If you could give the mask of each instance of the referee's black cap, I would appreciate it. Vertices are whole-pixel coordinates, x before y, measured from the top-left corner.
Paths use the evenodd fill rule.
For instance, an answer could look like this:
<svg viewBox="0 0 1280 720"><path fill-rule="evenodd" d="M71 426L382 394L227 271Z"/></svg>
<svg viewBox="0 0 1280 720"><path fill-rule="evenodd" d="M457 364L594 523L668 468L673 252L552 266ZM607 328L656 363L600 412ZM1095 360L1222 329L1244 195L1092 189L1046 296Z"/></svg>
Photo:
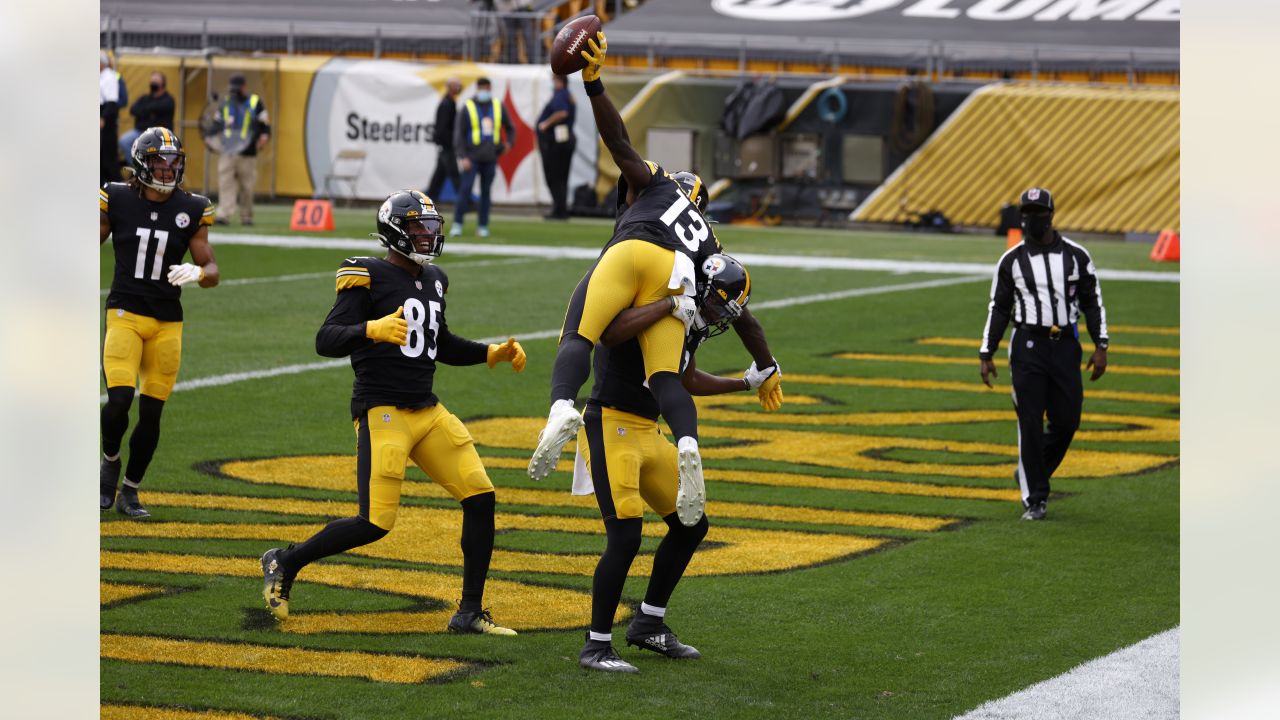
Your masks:
<svg viewBox="0 0 1280 720"><path fill-rule="evenodd" d="M1042 207L1052 212L1054 209L1054 204L1052 196L1049 190L1038 187L1034 187L1028 189L1022 193L1020 200L1020 208L1037 207Z"/></svg>

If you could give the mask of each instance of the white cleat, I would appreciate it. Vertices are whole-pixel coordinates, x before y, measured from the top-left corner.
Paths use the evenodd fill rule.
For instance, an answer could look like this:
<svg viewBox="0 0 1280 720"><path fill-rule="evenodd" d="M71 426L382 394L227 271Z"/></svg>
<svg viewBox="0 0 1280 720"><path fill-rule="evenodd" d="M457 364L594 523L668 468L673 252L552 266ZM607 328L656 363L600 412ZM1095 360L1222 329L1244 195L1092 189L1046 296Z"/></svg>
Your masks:
<svg viewBox="0 0 1280 720"><path fill-rule="evenodd" d="M542 480L555 468L564 445L576 436L583 423L582 415L575 409L573 400L563 399L553 403L545 426L539 436L538 444L528 465L528 474L531 479Z"/></svg>
<svg viewBox="0 0 1280 720"><path fill-rule="evenodd" d="M680 439L678 443L678 465L679 487L676 499L676 512L682 524L686 526L695 526L704 515L705 501L705 487L701 459L696 439L687 436Z"/></svg>

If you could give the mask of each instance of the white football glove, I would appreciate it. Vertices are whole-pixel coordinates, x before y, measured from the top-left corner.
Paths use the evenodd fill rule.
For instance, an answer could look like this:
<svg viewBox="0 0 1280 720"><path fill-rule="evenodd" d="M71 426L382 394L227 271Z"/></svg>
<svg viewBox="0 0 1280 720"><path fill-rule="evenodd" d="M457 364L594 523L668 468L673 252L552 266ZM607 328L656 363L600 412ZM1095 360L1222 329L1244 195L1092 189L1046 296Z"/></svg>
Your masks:
<svg viewBox="0 0 1280 720"><path fill-rule="evenodd" d="M192 282L198 282L204 278L204 272L202 267L189 263L185 263L178 265L171 265L168 275L168 281L171 285L180 286Z"/></svg>
<svg viewBox="0 0 1280 720"><path fill-rule="evenodd" d="M684 323L686 335L691 330L704 330L706 326L698 311L694 299L687 295L680 295L671 297L672 308L671 314Z"/></svg>
<svg viewBox="0 0 1280 720"><path fill-rule="evenodd" d="M744 379L749 385L751 389L757 389L771 376L776 372L780 375L780 368L775 359L773 365L763 370L758 370L754 360L751 365L744 373Z"/></svg>

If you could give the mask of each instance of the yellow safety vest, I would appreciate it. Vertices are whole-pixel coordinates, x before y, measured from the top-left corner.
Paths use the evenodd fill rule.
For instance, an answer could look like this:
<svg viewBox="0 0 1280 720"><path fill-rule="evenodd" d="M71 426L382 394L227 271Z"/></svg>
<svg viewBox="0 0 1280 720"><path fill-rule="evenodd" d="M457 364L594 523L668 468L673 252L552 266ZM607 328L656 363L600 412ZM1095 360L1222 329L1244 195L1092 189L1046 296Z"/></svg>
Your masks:
<svg viewBox="0 0 1280 720"><path fill-rule="evenodd" d="M249 107L244 116L240 132L240 137L244 138L248 137L251 121L256 115L256 111L259 101L259 96L254 94L249 97ZM230 108L231 100L223 105L222 111L224 124L224 133L227 138L232 137L232 132Z"/></svg>
<svg viewBox="0 0 1280 720"><path fill-rule="evenodd" d="M469 117L471 125L472 144L478 146L481 142L480 127L478 113L474 99L469 99L465 104ZM501 144L502 120L502 105L495 99L491 99L493 113L494 131L494 144Z"/></svg>

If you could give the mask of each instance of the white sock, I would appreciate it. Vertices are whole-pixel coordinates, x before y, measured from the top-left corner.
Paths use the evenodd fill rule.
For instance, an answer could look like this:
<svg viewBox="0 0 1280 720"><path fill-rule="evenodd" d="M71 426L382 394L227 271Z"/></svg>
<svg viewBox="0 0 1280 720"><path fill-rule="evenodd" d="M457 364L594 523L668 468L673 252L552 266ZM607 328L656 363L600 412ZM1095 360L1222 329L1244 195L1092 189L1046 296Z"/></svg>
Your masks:
<svg viewBox="0 0 1280 720"><path fill-rule="evenodd" d="M119 452L113 456L106 455L104 452L103 457L107 462L114 462L118 461L120 457L120 453Z"/></svg>
<svg viewBox="0 0 1280 720"><path fill-rule="evenodd" d="M593 631L589 631L589 638L594 641L603 642L611 642L612 637L611 633L600 633Z"/></svg>
<svg viewBox="0 0 1280 720"><path fill-rule="evenodd" d="M129 480L127 477L123 479L123 485L132 489L137 490L140 486L140 484L136 482Z"/></svg>
<svg viewBox="0 0 1280 720"><path fill-rule="evenodd" d="M641 612L647 615L663 618L665 617L666 609L665 607L658 607L652 606L646 603L642 602L640 608Z"/></svg>

